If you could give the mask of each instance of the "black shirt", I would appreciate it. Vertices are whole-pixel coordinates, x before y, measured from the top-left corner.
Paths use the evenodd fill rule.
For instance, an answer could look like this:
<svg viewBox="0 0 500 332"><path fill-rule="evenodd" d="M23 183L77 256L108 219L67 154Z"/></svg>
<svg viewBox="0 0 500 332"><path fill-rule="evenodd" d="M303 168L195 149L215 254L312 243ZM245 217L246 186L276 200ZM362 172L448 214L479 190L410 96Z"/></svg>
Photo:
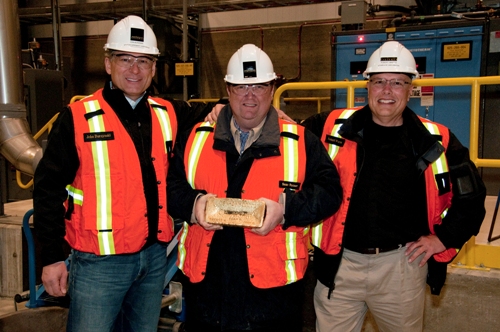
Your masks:
<svg viewBox="0 0 500 332"><path fill-rule="evenodd" d="M377 125L370 118L363 131L363 141L358 146L358 156L362 157L358 163L358 178L353 191L345 228L344 243L345 248L390 247L417 240L420 235L429 233L427 222L425 194L425 179L423 174L419 174L415 166L417 159L405 126L387 127Z"/></svg>

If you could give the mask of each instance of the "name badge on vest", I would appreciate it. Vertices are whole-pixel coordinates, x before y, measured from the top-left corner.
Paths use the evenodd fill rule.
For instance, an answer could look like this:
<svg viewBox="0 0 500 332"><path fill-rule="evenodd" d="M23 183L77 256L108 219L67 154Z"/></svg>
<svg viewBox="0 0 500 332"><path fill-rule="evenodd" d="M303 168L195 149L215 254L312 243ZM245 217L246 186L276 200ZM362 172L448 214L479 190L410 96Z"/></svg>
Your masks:
<svg viewBox="0 0 500 332"><path fill-rule="evenodd" d="M300 183L299 182L295 182L280 180L279 182L279 186L280 188L284 188L286 190L294 190L294 191L299 189L300 185Z"/></svg>
<svg viewBox="0 0 500 332"><path fill-rule="evenodd" d="M336 145L342 147L345 143L345 139L329 135L327 135L325 139L325 141L326 143Z"/></svg>
<svg viewBox="0 0 500 332"><path fill-rule="evenodd" d="M112 132L98 132L88 133L84 133L84 142L101 141L112 140L116 139L114 137L114 132L110 131Z"/></svg>

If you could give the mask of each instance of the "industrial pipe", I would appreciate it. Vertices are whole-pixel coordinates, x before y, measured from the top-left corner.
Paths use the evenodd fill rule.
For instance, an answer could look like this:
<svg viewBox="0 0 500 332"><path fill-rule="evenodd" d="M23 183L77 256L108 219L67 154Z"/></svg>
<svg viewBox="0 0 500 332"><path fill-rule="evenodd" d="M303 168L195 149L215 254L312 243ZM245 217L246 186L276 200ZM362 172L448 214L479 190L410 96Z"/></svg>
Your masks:
<svg viewBox="0 0 500 332"><path fill-rule="evenodd" d="M24 88L22 78L22 68L20 38L20 26L18 16L18 6L16 0L3 0L0 6L0 60L0 106L0 153L20 171L29 175L33 175L37 165L42 155L42 150L38 143L32 137L26 117L26 108L24 102Z"/></svg>

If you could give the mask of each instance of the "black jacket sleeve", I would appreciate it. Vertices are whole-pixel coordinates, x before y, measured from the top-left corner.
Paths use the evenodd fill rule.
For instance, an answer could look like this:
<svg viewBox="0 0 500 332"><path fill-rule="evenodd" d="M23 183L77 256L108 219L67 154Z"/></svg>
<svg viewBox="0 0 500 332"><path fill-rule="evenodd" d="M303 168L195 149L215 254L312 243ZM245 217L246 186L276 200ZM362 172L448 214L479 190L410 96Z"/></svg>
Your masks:
<svg viewBox="0 0 500 332"><path fill-rule="evenodd" d="M177 143L174 149L173 157L170 161L167 177L168 212L173 218L177 218L186 221L190 220L194 202L198 194L201 193L206 194L206 191L194 190L188 182L184 165L184 152L188 137L189 137L189 131L185 131L180 135L178 135Z"/></svg>
<svg viewBox="0 0 500 332"><path fill-rule="evenodd" d="M73 121L71 111L66 108L61 112L48 137L47 147L35 171L33 196L34 212L34 223L36 236L41 245L41 257L43 266L65 260L63 245L65 232L65 225L64 218L65 210L63 204L67 197L66 185L72 183L79 165L79 161L75 145Z"/></svg>
<svg viewBox="0 0 500 332"><path fill-rule="evenodd" d="M435 226L436 235L447 248L461 248L470 237L478 234L485 215L485 208L484 204L486 196L486 189L475 165L469 158L469 150L461 144L454 134L450 132L450 140L446 153L452 185L453 195L452 204L443 220L442 224Z"/></svg>

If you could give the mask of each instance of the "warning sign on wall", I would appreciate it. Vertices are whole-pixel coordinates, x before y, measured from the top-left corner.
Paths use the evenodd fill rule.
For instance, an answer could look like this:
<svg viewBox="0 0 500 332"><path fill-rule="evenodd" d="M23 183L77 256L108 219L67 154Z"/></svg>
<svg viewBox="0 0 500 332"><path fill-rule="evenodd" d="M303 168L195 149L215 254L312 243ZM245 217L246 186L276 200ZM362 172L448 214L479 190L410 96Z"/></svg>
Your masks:
<svg viewBox="0 0 500 332"><path fill-rule="evenodd" d="M432 86L414 86L410 96L410 98L420 98L420 102L421 106L433 106L434 104L434 87ZM425 74L421 74L419 78L425 79L429 79L434 78L434 74L432 73L429 73Z"/></svg>

